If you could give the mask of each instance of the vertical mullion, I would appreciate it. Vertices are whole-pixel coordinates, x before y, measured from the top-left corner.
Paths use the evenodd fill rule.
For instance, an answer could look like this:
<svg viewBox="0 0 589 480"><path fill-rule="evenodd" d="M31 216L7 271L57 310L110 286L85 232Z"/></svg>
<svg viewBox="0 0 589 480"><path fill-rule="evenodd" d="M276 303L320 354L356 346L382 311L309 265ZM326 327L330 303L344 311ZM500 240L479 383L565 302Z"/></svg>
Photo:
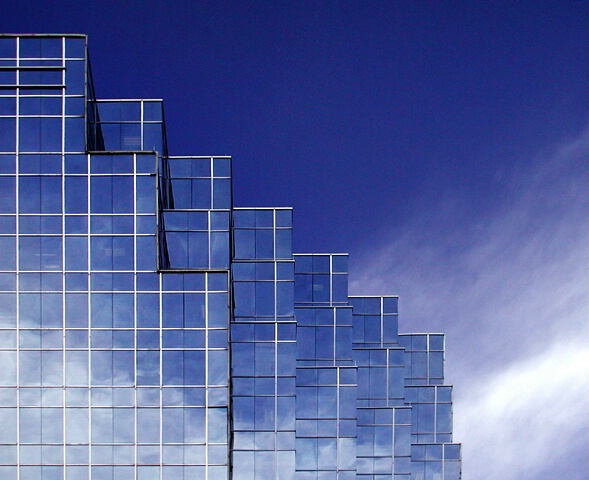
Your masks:
<svg viewBox="0 0 589 480"><path fill-rule="evenodd" d="M329 257L329 298L330 306L333 302L333 255L330 254Z"/></svg>
<svg viewBox="0 0 589 480"><path fill-rule="evenodd" d="M20 345L20 306L20 298L19 275L20 271L19 264L19 247L20 243L19 236L19 159L20 161L19 151L20 95L20 70L16 68L16 96L15 100L16 104L15 133L15 192L16 196L15 201L15 220L16 224L15 235L15 246L16 294L16 304L15 308L16 312L16 378L16 411L17 469L17 480L20 480ZM17 67L20 65L20 38L16 37L16 63Z"/></svg>
<svg viewBox="0 0 589 480"><path fill-rule="evenodd" d="M335 466L336 476L338 476L339 470L339 451L340 427L340 392L341 394L340 387L340 368L336 367L336 464Z"/></svg>
<svg viewBox="0 0 589 480"><path fill-rule="evenodd" d="M159 462L159 478L163 479L163 418L163 337L163 301L161 287L158 293L158 302L159 306L158 310L159 322L158 320L159 330L159 351L158 360L159 376L158 374L159 382ZM135 286L134 291L137 292L136 284L137 274L135 270ZM136 221L137 213L136 208L134 209L135 223ZM138 255L137 250L135 252L135 258ZM161 274L160 277L160 282L161 280Z"/></svg>
<svg viewBox="0 0 589 480"><path fill-rule="evenodd" d="M140 150L144 150L144 101L140 99Z"/></svg>
<svg viewBox="0 0 589 480"><path fill-rule="evenodd" d="M138 184L137 179L137 170L136 166L137 162L137 155L133 153L133 220L133 249L134 253L133 258L133 262L134 282L136 278L138 250L137 249L137 188ZM136 283L134 283L134 289L136 292Z"/></svg>
<svg viewBox="0 0 589 480"><path fill-rule="evenodd" d="M212 235L211 231L212 227L212 212L210 209L207 213L207 234L208 240L207 238L208 253L207 251L208 257L208 269L212 268L211 260L212 260L211 254L212 244Z"/></svg>
<svg viewBox="0 0 589 480"><path fill-rule="evenodd" d="M208 389L209 379L208 350L209 338L208 340L209 332L209 276L206 272L204 276L205 278L205 356L204 360L205 366L205 479L208 480L209 476L209 444L208 440L209 436L209 393ZM211 169L212 167L212 158L211 160Z"/></svg>
<svg viewBox="0 0 589 480"><path fill-rule="evenodd" d="M278 339L278 323L277 300L277 266L276 243L276 209L272 209L273 219L272 225L273 239L273 261L274 279L273 283L274 291L274 368L274 478L277 478L277 448L278 430L277 426L278 422L278 349L279 344Z"/></svg>
<svg viewBox="0 0 589 480"><path fill-rule="evenodd" d="M380 347L382 348L384 345L384 297L380 297Z"/></svg>
<svg viewBox="0 0 589 480"><path fill-rule="evenodd" d="M386 397L386 405L388 408L390 399L389 390L389 384L390 378L389 380L390 372L390 349L386 348L386 367L385 371L386 385L386 389L385 393Z"/></svg>
<svg viewBox="0 0 589 480"><path fill-rule="evenodd" d="M333 363L334 367L336 365L337 357L337 338L336 334L337 326L337 308L335 307L331 307L333 312Z"/></svg>
<svg viewBox="0 0 589 480"><path fill-rule="evenodd" d="M214 161L213 157L210 157L209 162L210 160L210 209L212 209L214 205Z"/></svg>
<svg viewBox="0 0 589 480"><path fill-rule="evenodd" d="M434 442L438 444L438 432L437 425L438 395L438 386L435 386L434 389Z"/></svg>
<svg viewBox="0 0 589 480"><path fill-rule="evenodd" d="M443 444L441 445L442 451L442 479L446 478L445 477L445 467L446 463L445 458L445 445Z"/></svg>
<svg viewBox="0 0 589 480"><path fill-rule="evenodd" d="M92 364L91 357L91 335L92 301L90 276L91 266L91 232L90 228L91 214L91 177L90 172L91 154L86 154L87 188L87 200L86 217L87 223L86 227L87 249L87 263L88 273L86 286L87 290L88 316L88 325L87 329L88 333L88 400L88 440L89 470L88 474L90 480L92 476L92 470L90 466L92 463L92 416L93 410L91 407Z"/></svg>
<svg viewBox="0 0 589 480"><path fill-rule="evenodd" d="M62 188L61 192L62 198L62 290L62 363L63 367L62 376L62 426L63 436L62 440L63 446L63 451L62 455L64 466L66 465L66 414L66 343L65 316L66 268L66 243L65 214L66 210L65 199L65 114L66 110L65 105L65 89L61 88L62 102L62 141L61 158ZM65 41L65 37L62 37L62 66L65 67ZM62 84L65 85L65 68L62 70ZM66 467L63 470L63 478L66 479L65 475Z"/></svg>
<svg viewBox="0 0 589 480"><path fill-rule="evenodd" d="M429 334L425 334L426 340L426 381L427 385L430 385L430 355L429 338Z"/></svg>
<svg viewBox="0 0 589 480"><path fill-rule="evenodd" d="M396 412L397 412L396 408L392 408L392 436L391 449L392 471L393 479L396 472L395 471L395 456L394 452L395 442L396 417Z"/></svg>
<svg viewBox="0 0 589 480"><path fill-rule="evenodd" d="M211 211L214 207L214 159L212 156L210 159L210 208L207 213L208 227L207 235L208 243L208 250L207 254L208 262L208 268L211 269Z"/></svg>

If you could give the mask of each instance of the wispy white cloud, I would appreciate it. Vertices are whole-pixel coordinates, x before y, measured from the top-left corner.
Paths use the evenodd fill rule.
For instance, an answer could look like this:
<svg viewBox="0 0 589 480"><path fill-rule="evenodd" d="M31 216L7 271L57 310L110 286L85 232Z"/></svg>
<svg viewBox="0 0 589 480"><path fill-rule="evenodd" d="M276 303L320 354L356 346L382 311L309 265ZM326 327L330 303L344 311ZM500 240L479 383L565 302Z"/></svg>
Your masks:
<svg viewBox="0 0 589 480"><path fill-rule="evenodd" d="M581 480L586 477L587 462L582 457L587 452L587 401L589 390L589 350L578 343L556 343L540 354L528 359L512 363L503 370L497 370L485 379L469 379L469 384L462 387L465 394L458 396L455 405L455 436L463 442L463 451L465 478L496 479L564 478ZM553 463L565 465L565 469L553 467Z"/></svg>
<svg viewBox="0 0 589 480"><path fill-rule="evenodd" d="M575 139L526 161L511 177L497 180L501 194L491 198L482 195L479 201L488 203L477 218L469 218L457 195L443 200L436 211L420 215L409 225L386 232L383 237L390 240L378 249L351 259L351 290L354 294L397 293L401 296L401 331L442 331L447 333L447 378L455 387L456 440L464 443L464 478L491 479L540 479L545 469L570 467L571 459L567 457L572 444L586 446L578 451L586 459L588 422L586 411L589 386L587 382L588 299L588 248L587 131ZM581 471L586 475L586 460Z"/></svg>

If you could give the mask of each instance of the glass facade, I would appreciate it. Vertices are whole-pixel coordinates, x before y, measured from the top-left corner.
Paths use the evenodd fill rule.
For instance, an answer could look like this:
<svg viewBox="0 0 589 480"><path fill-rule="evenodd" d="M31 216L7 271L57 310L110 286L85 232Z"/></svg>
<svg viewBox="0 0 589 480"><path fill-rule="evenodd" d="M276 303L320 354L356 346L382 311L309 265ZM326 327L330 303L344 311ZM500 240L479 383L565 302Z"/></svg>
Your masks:
<svg viewBox="0 0 589 480"><path fill-rule="evenodd" d="M180 480L184 479L379 480L460 480L460 444L452 443L452 387L444 384L444 336L440 334L398 334L398 297L351 297L347 290L347 254L294 254L292 250L292 210L288 208L234 208L230 157L170 157L161 100L100 100L95 98L84 35L1 35L0 44L0 365L0 478L8 480Z"/></svg>

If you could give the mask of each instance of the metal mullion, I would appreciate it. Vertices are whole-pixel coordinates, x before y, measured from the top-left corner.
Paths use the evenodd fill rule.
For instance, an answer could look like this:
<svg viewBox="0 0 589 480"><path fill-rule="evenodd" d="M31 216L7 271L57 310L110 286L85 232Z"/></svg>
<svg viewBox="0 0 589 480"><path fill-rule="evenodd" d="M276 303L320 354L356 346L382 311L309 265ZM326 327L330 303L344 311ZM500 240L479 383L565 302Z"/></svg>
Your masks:
<svg viewBox="0 0 589 480"><path fill-rule="evenodd" d="M87 247L87 263L88 273L86 286L87 290L88 316L88 408L88 450L89 480L92 476L92 470L90 467L92 463L92 416L93 410L91 404L92 365L91 356L92 351L91 346L91 323L92 311L90 274L91 268L91 257L90 210L91 177L90 172L91 154L86 154L87 164L87 207L86 211L87 223L86 229Z"/></svg>
<svg viewBox="0 0 589 480"><path fill-rule="evenodd" d="M338 448L340 436L340 392L341 394L340 385L340 368L336 367L336 466L335 470L337 475L339 471L339 448Z"/></svg>
<svg viewBox="0 0 589 480"><path fill-rule="evenodd" d="M390 398L389 391L389 387L390 365L390 349L386 348L386 368L385 372L386 384L386 393L385 391L386 399L386 405L388 408L389 404L389 400Z"/></svg>
<svg viewBox="0 0 589 480"><path fill-rule="evenodd" d="M426 334L426 381L428 386L430 383L430 351L429 342L430 338L429 334Z"/></svg>
<svg viewBox="0 0 589 480"><path fill-rule="evenodd" d="M277 230L276 217L276 209L273 209L273 239L274 261L274 310L275 332L274 342L275 346L274 351L275 364L274 383L274 429L275 433L274 444L274 467L275 469L274 474L277 479L277 463L278 450L277 446L278 440L278 361L279 360L278 351L279 344L278 337L278 310L277 306L278 298L278 262L276 253L277 249L277 238L276 234Z"/></svg>
<svg viewBox="0 0 589 480"><path fill-rule="evenodd" d="M154 98L105 98L95 100L98 103L123 103L140 102L144 100L151 101L163 101L162 99ZM175 156L172 158L207 158L209 157L203 156ZM68 59L73 60L84 60L84 58L72 57L68 57ZM159 121L153 120L154 123Z"/></svg>
<svg viewBox="0 0 589 480"><path fill-rule="evenodd" d="M212 221L211 217L212 213L210 209L207 213L207 218L208 228L207 232L208 238L208 267L210 270L211 266L211 247L212 235L211 231L212 227Z"/></svg>
<svg viewBox="0 0 589 480"><path fill-rule="evenodd" d="M274 399L274 427L273 425L274 433L274 478L277 478L277 454L278 426L277 428L278 420L278 412L277 414L278 406L278 346L278 323L275 318L274 329L275 329L274 348L274 391L273 395Z"/></svg>
<svg viewBox="0 0 589 480"><path fill-rule="evenodd" d="M91 78L89 78L89 64L87 42L87 37L84 43L84 61L87 68L84 69L84 91L85 95L84 110L84 147L85 151L88 151L89 143L89 123L88 119L89 95L88 95L90 88L88 88L94 84L90 82ZM96 104L96 99L92 98L92 107L94 110L93 119L95 124L98 122L98 108ZM97 137L96 132L96 124L94 127L94 136ZM94 143L94 148L97 148L97 142L95 138ZM88 169L88 175L91 173Z"/></svg>
<svg viewBox="0 0 589 480"><path fill-rule="evenodd" d="M20 91L18 87L19 81L19 73L17 70L16 77L17 86L15 96L16 106L15 129L15 191L17 196L15 203L15 218L16 222L15 237L15 259L16 281L16 337L16 386L16 425L17 447L17 480L20 480L20 349L19 345L20 335L20 316L19 299L20 295L19 280L19 275L20 271L19 266L19 203L18 199L19 185L19 117L20 110L19 105ZM19 65L20 61L20 38L16 37L16 64Z"/></svg>
<svg viewBox="0 0 589 480"><path fill-rule="evenodd" d="M162 348L163 342L163 334L162 330L163 322L163 308L162 289L158 292L159 302L158 314L159 316L159 360L158 364L159 368L159 421L160 425L159 440L159 471L160 479L164 478L163 477L163 428L163 374L162 376L163 368L163 352ZM137 275L136 268L135 266L134 278L135 286L134 291L137 292ZM134 209L135 223L137 217L136 204ZM137 250L135 250L135 260L137 257ZM136 159L136 155L134 155L135 161ZM161 280L161 274L160 277L160 282Z"/></svg>
<svg viewBox="0 0 589 480"><path fill-rule="evenodd" d="M18 70L25 71L35 71L39 70L44 71L51 71L64 70L66 67L55 65L25 65L19 66L2 65L0 67L0 71L13 71L11 70L20 71ZM56 58L51 60L57 61L62 59ZM40 58L39 60L47 60L49 59ZM35 60L33 59L26 59L29 60Z"/></svg>
<svg viewBox="0 0 589 480"><path fill-rule="evenodd" d="M437 417L438 395L438 387L434 385L434 422L433 429L434 439L434 443L438 443L437 436L438 438L437 423Z"/></svg>
<svg viewBox="0 0 589 480"><path fill-rule="evenodd" d="M17 88L20 88L24 90L64 90L66 85L62 84L61 85L55 84L28 84L26 85L17 85ZM17 72L19 71L21 70L17 70ZM60 95L55 95L58 96Z"/></svg>
<svg viewBox="0 0 589 480"><path fill-rule="evenodd" d="M134 428L133 437L134 442L133 449L133 460L134 478L137 478L137 446L138 440L137 429L138 407L137 403L138 393L136 378L137 380L137 331L136 327L137 321L136 296L137 297L136 288L133 294L134 298L133 317L134 317L133 324L133 344L134 342L133 354L134 390L134 423L133 430Z"/></svg>
<svg viewBox="0 0 589 480"><path fill-rule="evenodd" d="M140 99L140 149L143 150L144 148L144 101Z"/></svg>
<svg viewBox="0 0 589 480"><path fill-rule="evenodd" d="M445 476L445 467L446 463L445 458L445 445L443 444L441 445L442 451L442 477L444 480Z"/></svg>
<svg viewBox="0 0 589 480"><path fill-rule="evenodd" d="M133 197L133 240L134 254L133 259L134 283L134 291L136 291L136 283L137 261L138 252L137 247L137 179L136 158L136 154L133 154L133 184L134 188ZM114 257L114 250L113 252L113 259Z"/></svg>
<svg viewBox="0 0 589 480"><path fill-rule="evenodd" d="M274 261L273 260L274 274L273 282L274 286L274 352L274 478L277 478L277 459L278 421L278 348L279 344L278 339L278 323L277 300L277 287L278 267L276 251L277 242L276 235L276 209L272 210L273 253Z"/></svg>
<svg viewBox="0 0 589 480"><path fill-rule="evenodd" d="M380 299L380 347L382 348L384 345L384 297L381 296Z"/></svg>
<svg viewBox="0 0 589 480"><path fill-rule="evenodd" d="M66 258L65 215L66 210L65 199L65 104L65 90L62 90L62 161L61 163L62 167L62 231L62 312L65 313L66 309L65 301L66 283ZM62 363L63 367L62 376L62 419L63 437L62 441L63 445L63 461L65 467L66 464L66 441L65 437L66 433L66 362L66 347L65 314L62 318ZM62 37L62 65L65 67L65 37ZM65 68L62 70L62 82L65 86ZM65 480L66 470L64 467L63 471L63 478Z"/></svg>
<svg viewBox="0 0 589 480"><path fill-rule="evenodd" d="M213 157L210 157L210 209L213 209L214 203L214 161Z"/></svg>
<svg viewBox="0 0 589 480"><path fill-rule="evenodd" d="M227 409L228 419L226 428L227 430L227 464L228 472L232 472L234 445L233 410L233 402L234 398L232 384L232 377L231 373L233 360L233 347L231 337L231 332L233 324L234 316L232 295L234 282L232 265L233 237L233 223L232 210L230 210L229 217L229 250L229 271L227 277L227 315L228 319L227 332L227 356L228 360L227 393Z"/></svg>
<svg viewBox="0 0 589 480"><path fill-rule="evenodd" d="M395 455L394 451L395 445L395 437L396 419L396 415L397 411L396 408L393 408L392 413L392 437L391 450L392 470L392 474L394 477L395 471Z"/></svg>
<svg viewBox="0 0 589 480"><path fill-rule="evenodd" d="M208 358L209 358L208 352L209 316L209 279L208 273L205 273L205 479L208 480L209 472L209 440L208 442L209 434L209 424L208 420L209 416L209 392L208 388L209 380ZM212 167L212 158L211 160L211 169Z"/></svg>
<svg viewBox="0 0 589 480"><path fill-rule="evenodd" d="M333 302L333 256L331 253L329 256L329 301L331 305Z"/></svg>
<svg viewBox="0 0 589 480"><path fill-rule="evenodd" d="M336 365L337 351L337 337L336 333L337 329L337 308L335 307L331 307L333 311L333 362L334 366Z"/></svg>
<svg viewBox="0 0 589 480"><path fill-rule="evenodd" d="M134 391L134 448L133 446L134 454L134 476L136 479L138 474L137 463L138 437L137 433L138 405L137 372L137 289L136 266L137 253L136 246L136 195L134 195L133 204L133 211L134 215L133 224L133 239L134 251L133 268L134 272L133 311L133 360L134 382L135 386ZM136 191L136 156L134 153L133 160L134 187Z"/></svg>
<svg viewBox="0 0 589 480"><path fill-rule="evenodd" d="M29 114L25 115L21 115L21 118L62 118L62 115L52 114ZM60 98L64 95L49 96L45 95L37 97L31 96L28 98ZM9 118L13 116L9 115L4 115L1 117L7 117ZM31 175L35 175L37 174L33 174ZM57 174L52 174L55 175Z"/></svg>

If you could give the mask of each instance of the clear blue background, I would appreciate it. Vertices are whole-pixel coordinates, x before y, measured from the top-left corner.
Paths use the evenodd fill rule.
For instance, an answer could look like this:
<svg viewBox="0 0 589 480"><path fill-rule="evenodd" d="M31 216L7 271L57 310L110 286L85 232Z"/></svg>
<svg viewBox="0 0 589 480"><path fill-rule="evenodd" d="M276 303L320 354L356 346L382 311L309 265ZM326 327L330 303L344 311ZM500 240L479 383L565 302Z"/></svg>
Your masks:
<svg viewBox="0 0 589 480"><path fill-rule="evenodd" d="M293 206L295 210L295 252L351 252L351 288L354 293L401 293L401 331L436 330L447 332L448 379L456 385L456 440L464 442L464 478L493 479L587 479L587 251L588 1L304 2L6 1L1 6L0 30L6 33L87 33L98 98L164 98L170 154L232 154L236 206Z"/></svg>

